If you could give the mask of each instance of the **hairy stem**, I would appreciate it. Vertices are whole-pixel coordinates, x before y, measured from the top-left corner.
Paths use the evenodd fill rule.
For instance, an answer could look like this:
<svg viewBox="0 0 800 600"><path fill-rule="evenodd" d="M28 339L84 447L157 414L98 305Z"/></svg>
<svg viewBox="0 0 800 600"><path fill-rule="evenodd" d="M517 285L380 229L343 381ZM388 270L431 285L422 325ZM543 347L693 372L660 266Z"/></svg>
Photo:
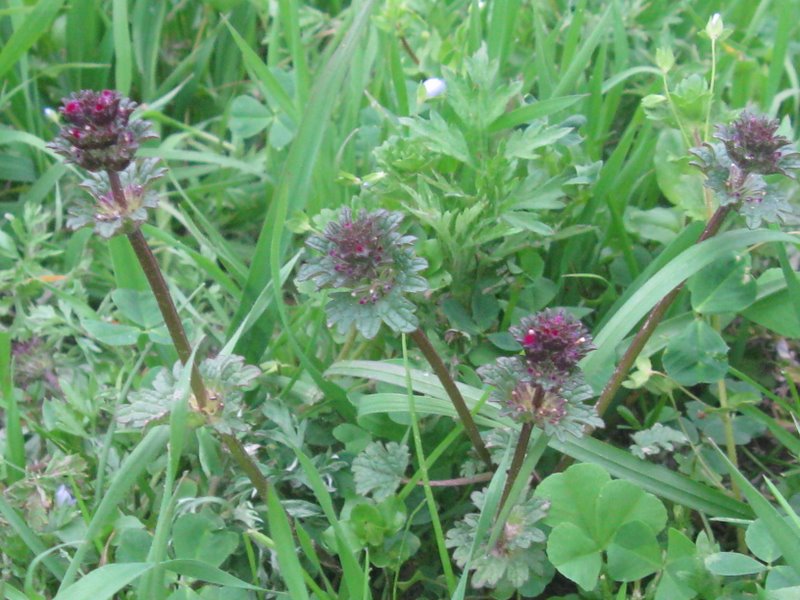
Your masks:
<svg viewBox="0 0 800 600"><path fill-rule="evenodd" d="M128 234L128 238L145 273L181 362L185 364L191 355L191 347L166 282L155 258L140 229L138 228ZM208 394L196 365L192 365L191 385L198 407L203 411L209 404Z"/></svg>
<svg viewBox="0 0 800 600"><path fill-rule="evenodd" d="M501 512L507 501L514 484L518 477L525 457L533 428L533 424L530 422L523 423L509 470L499 505L498 506L498 512ZM541 394L541 388L537 388L536 395ZM535 398L534 404L537 402Z"/></svg>
<svg viewBox="0 0 800 600"><path fill-rule="evenodd" d="M128 233L128 238L142 267L155 298L181 362L185 365L191 356L192 350L168 287L157 261L139 227ZM253 459L246 452L240 440L231 434L221 434L222 439L235 461L248 477L263 501L267 499L268 482ZM198 407L203 414L209 407L209 395L196 364L192 364L190 384ZM110 170L107 172L112 193L116 202L121 206L125 206L124 193L118 173Z"/></svg>
<svg viewBox="0 0 800 600"><path fill-rule="evenodd" d="M427 337L421 329L418 328L409 335L422 352L440 381L452 402L465 429L478 455L491 470L492 464L490 455L484 444L468 407L445 365Z"/></svg>
<svg viewBox="0 0 800 600"><path fill-rule="evenodd" d="M606 385L597 403L597 413L602 416L610 404L629 371L635 360L649 339L671 305L683 287L682 282L660 300L654 307L626 350L609 381ZM702 242L714 236L719 230L725 218L733 205L726 205L718 208L709 220L697 243Z"/></svg>

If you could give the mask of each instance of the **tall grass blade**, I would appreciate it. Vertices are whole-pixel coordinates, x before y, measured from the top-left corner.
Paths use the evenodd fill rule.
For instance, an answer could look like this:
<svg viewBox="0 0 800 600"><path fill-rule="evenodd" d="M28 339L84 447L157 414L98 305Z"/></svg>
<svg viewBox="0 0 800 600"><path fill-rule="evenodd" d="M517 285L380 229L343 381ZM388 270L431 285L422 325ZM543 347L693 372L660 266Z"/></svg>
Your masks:
<svg viewBox="0 0 800 600"><path fill-rule="evenodd" d="M6 75L38 40L43 35L48 32L53 21L64 4L64 0L41 0L35 4L32 11L25 17L20 26L16 28L0 50L0 80L4 80Z"/></svg>
<svg viewBox="0 0 800 600"><path fill-rule="evenodd" d="M6 485L10 485L23 478L26 468L25 448L21 420L21 416L14 391L13 380L13 370L11 346L11 334L7 331L0 331L0 392L3 402L6 445L4 452L6 467Z"/></svg>
<svg viewBox="0 0 800 600"><path fill-rule="evenodd" d="M125 499L141 474L162 451L168 440L170 430L165 426L157 426L150 430L132 452L125 458L113 479L103 499L98 506L88 526L81 544L75 554L63 579L59 590L66 590L73 582L86 554L96 537L114 514L119 503Z"/></svg>

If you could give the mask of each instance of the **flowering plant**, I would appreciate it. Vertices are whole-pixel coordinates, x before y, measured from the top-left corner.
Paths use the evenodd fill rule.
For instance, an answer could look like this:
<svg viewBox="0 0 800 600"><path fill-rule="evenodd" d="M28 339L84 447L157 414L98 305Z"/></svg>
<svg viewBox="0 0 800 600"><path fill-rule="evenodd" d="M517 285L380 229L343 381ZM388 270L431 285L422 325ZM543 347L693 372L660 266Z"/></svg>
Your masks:
<svg viewBox="0 0 800 600"><path fill-rule="evenodd" d="M165 169L158 167L158 159L137 159L135 155L142 141L156 137L149 121L132 117L138 104L112 90L95 91L83 90L64 98L59 112L66 122L55 139L48 146L70 162L90 172L90 177L80 184L94 199L94 203L80 204L70 209L68 227L75 229L94 223L95 232L105 238L135 230L147 217L147 208L154 208L157 203L156 195L148 191L149 184L165 175Z"/></svg>
<svg viewBox="0 0 800 600"><path fill-rule="evenodd" d="M776 186L768 183L764 176L778 174L795 179L794 170L800 168L800 154L786 137L777 134L779 122L744 111L738 119L729 125L719 125L714 136L719 142L705 144L690 151L696 158L692 164L702 170L706 175L705 185L714 192L721 206L732 205L744 216L750 228L758 227L762 221L773 222L784 220L792 211L787 198Z"/></svg>
<svg viewBox="0 0 800 600"><path fill-rule="evenodd" d="M427 280L417 274L427 266L426 260L415 256L412 247L416 237L401 234L398 230L403 217L401 213L382 210L354 213L346 206L341 212L339 219L330 222L322 234L311 236L305 244L319 253L302 266L297 277L297 282L312 281L318 289L333 289L326 310L329 326L335 325L340 333L346 333L352 325L367 339L375 337L381 324L386 323L393 331L409 333L418 327L414 304L404 297L406 293L428 290Z"/></svg>
<svg viewBox="0 0 800 600"><path fill-rule="evenodd" d="M562 439L565 433L581 436L584 426L601 427L603 423L593 408L583 403L593 396L591 388L585 383L577 364L593 347L590 334L581 322L562 310L546 310L522 319L519 325L511 328L510 332L520 344L523 352L515 356L498 358L494 363L480 368L479 374L485 382L494 387L492 397L503 406L504 412L520 422L538 424L548 435L553 434Z"/></svg>

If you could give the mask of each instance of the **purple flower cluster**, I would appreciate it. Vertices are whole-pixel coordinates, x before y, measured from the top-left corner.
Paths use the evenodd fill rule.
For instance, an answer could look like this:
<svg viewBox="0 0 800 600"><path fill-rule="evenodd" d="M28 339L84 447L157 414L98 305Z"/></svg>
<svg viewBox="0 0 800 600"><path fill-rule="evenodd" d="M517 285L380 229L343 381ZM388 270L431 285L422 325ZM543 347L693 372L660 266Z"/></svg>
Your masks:
<svg viewBox="0 0 800 600"><path fill-rule="evenodd" d="M800 168L800 155L787 138L777 135L778 121L744 111L738 119L729 125L718 125L715 135L718 142L704 144L689 151L695 156L691 164L699 168L706 175L705 186L712 190L720 206L732 206L745 218L749 227L757 227L763 222L778 222L793 214L794 210L784 189L780 186L768 182L765 176L778 174L794 179L796 169Z"/></svg>
<svg viewBox="0 0 800 600"><path fill-rule="evenodd" d="M318 290L331 289L330 299L326 307L329 327L335 325L342 334L353 326L366 338L371 339L376 335L382 322L397 332L411 332L418 326L414 304L404 296L408 293L421 292L427 289L427 281L418 274L427 267L426 261L416 256L413 247L416 238L399 232L403 217L402 213L383 210L354 212L345 206L338 217L329 222L322 233L311 236L305 244L317 252L300 268L296 281L300 283L307 281L313 282Z"/></svg>
<svg viewBox="0 0 800 600"><path fill-rule="evenodd" d="M90 172L89 177L80 184L94 199L93 203L78 203L70 208L67 226L73 230L93 223L95 232L106 238L134 230L147 219L147 209L157 206L157 195L147 189L149 184L163 176L166 170L158 166L158 159L143 159L135 157L141 141L156 137L148 121L131 117L138 104L109 89L101 91L81 90L62 100L60 113L66 122L55 139L48 146L68 161Z"/></svg>
<svg viewBox="0 0 800 600"><path fill-rule="evenodd" d="M585 326L578 320L563 311L557 310L545 310L537 314L523 318L518 326L513 327L509 330L516 340L523 348L528 371L532 376L558 379L573 372L580 360L593 348L590 336Z"/></svg>
<svg viewBox="0 0 800 600"><path fill-rule="evenodd" d="M390 239L395 232L396 224L392 223L388 228L381 226L387 214L384 210L371 213L364 213L354 218L349 208L344 208L339 221L330 222L323 235L330 245L328 252L334 271L338 276L338 287L366 290L358 299L360 304L374 303L391 290L394 284L393 261L392 254L386 251L384 243L409 244L415 240L411 237Z"/></svg>
<svg viewBox="0 0 800 600"><path fill-rule="evenodd" d="M544 428L546 432L560 435L567 431L579 435L584 425L602 426L592 407L582 405L582 401L592 396L584 382L577 363L593 348L590 334L581 322L562 310L546 310L522 319L519 325L513 327L509 330L522 348L522 354L498 358L495 363L479 368L479 374L486 383L494 387L493 398L503 406L504 412L520 422L532 422Z"/></svg>
<svg viewBox="0 0 800 600"><path fill-rule="evenodd" d="M779 173L788 176L792 175L786 170L792 167L798 153L790 147L791 141L784 136L776 135L779 125L778 121L744 111L738 119L729 125L718 125L715 135L723 144L731 161L744 173L758 173L764 175Z"/></svg>
<svg viewBox="0 0 800 600"><path fill-rule="evenodd" d="M136 107L136 103L112 90L104 90L100 92L89 90L81 90L62 100L61 114L67 123L61 129L57 138L50 144L51 148L71 162L89 171L122 171L132 162L141 140L154 137L147 121L129 118Z"/></svg>
<svg viewBox="0 0 800 600"><path fill-rule="evenodd" d="M401 234L398 229L403 217L401 213L382 210L353 213L350 208L344 206L338 219L329 222L322 235L312 236L306 244L320 253L319 257L305 264L299 274L298 281L313 280L318 289L328 288L347 290L360 305L374 305L404 282L412 279L411 275L425 267L425 262L413 255L413 247L416 237ZM415 288L420 282L414 277Z"/></svg>

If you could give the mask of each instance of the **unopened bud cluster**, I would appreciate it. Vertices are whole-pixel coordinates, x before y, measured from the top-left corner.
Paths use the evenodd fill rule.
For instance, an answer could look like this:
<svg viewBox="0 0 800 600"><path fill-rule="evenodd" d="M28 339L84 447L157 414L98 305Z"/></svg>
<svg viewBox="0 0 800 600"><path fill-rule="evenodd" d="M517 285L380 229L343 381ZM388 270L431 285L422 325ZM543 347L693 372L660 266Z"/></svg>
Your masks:
<svg viewBox="0 0 800 600"><path fill-rule="evenodd" d="M90 172L90 178L80 184L95 200L94 204L76 206L71 209L68 226L74 229L94 223L95 231L105 238L138 227L147 217L146 209L156 206L157 196L146 189L150 183L164 174L164 169L158 168L156 159L136 159L136 153L141 142L155 137L149 122L132 116L138 104L112 90L95 91L83 90L64 98L59 112L65 122L58 135L48 146L70 162Z"/></svg>
<svg viewBox="0 0 800 600"><path fill-rule="evenodd" d="M582 403L593 394L584 382L577 363L593 348L590 334L581 322L562 310L546 310L525 318L510 331L522 348L522 353L515 356L498 358L493 364L482 367L478 372L484 381L494 387L493 398L503 406L504 412L520 422L534 422L548 432L560 436L567 432L580 435L584 425L603 426L593 408Z"/></svg>
<svg viewBox="0 0 800 600"><path fill-rule="evenodd" d="M780 122L744 111L739 118L729 125L718 125L714 136L719 142L705 144L690 151L696 157L692 164L701 169L707 175L706 186L713 190L721 206L732 204L747 218L748 225L756 228L762 221L775 222L781 220L792 210L782 192L767 183L764 176L779 174L794 179L794 170L800 168L800 155L789 139L776 133Z"/></svg>
<svg viewBox="0 0 800 600"><path fill-rule="evenodd" d="M352 323L367 338L373 337L382 321L396 331L412 331L417 325L413 304L404 298L405 293L427 290L427 282L417 274L427 266L426 261L415 256L413 247L416 237L400 233L399 228L403 218L401 213L382 210L370 212L354 212L345 206L338 218L329 223L322 234L312 236L306 244L319 253L300 268L297 282L312 281L318 289L332 289L331 300L327 307L329 322L346 331Z"/></svg>
<svg viewBox="0 0 800 600"><path fill-rule="evenodd" d="M131 115L136 107L136 103L112 90L95 91L83 90L63 99L60 112L66 123L50 146L69 161L89 171L109 170L114 171L122 171L131 163L139 146L140 141L154 136L147 121L131 119Z"/></svg>

